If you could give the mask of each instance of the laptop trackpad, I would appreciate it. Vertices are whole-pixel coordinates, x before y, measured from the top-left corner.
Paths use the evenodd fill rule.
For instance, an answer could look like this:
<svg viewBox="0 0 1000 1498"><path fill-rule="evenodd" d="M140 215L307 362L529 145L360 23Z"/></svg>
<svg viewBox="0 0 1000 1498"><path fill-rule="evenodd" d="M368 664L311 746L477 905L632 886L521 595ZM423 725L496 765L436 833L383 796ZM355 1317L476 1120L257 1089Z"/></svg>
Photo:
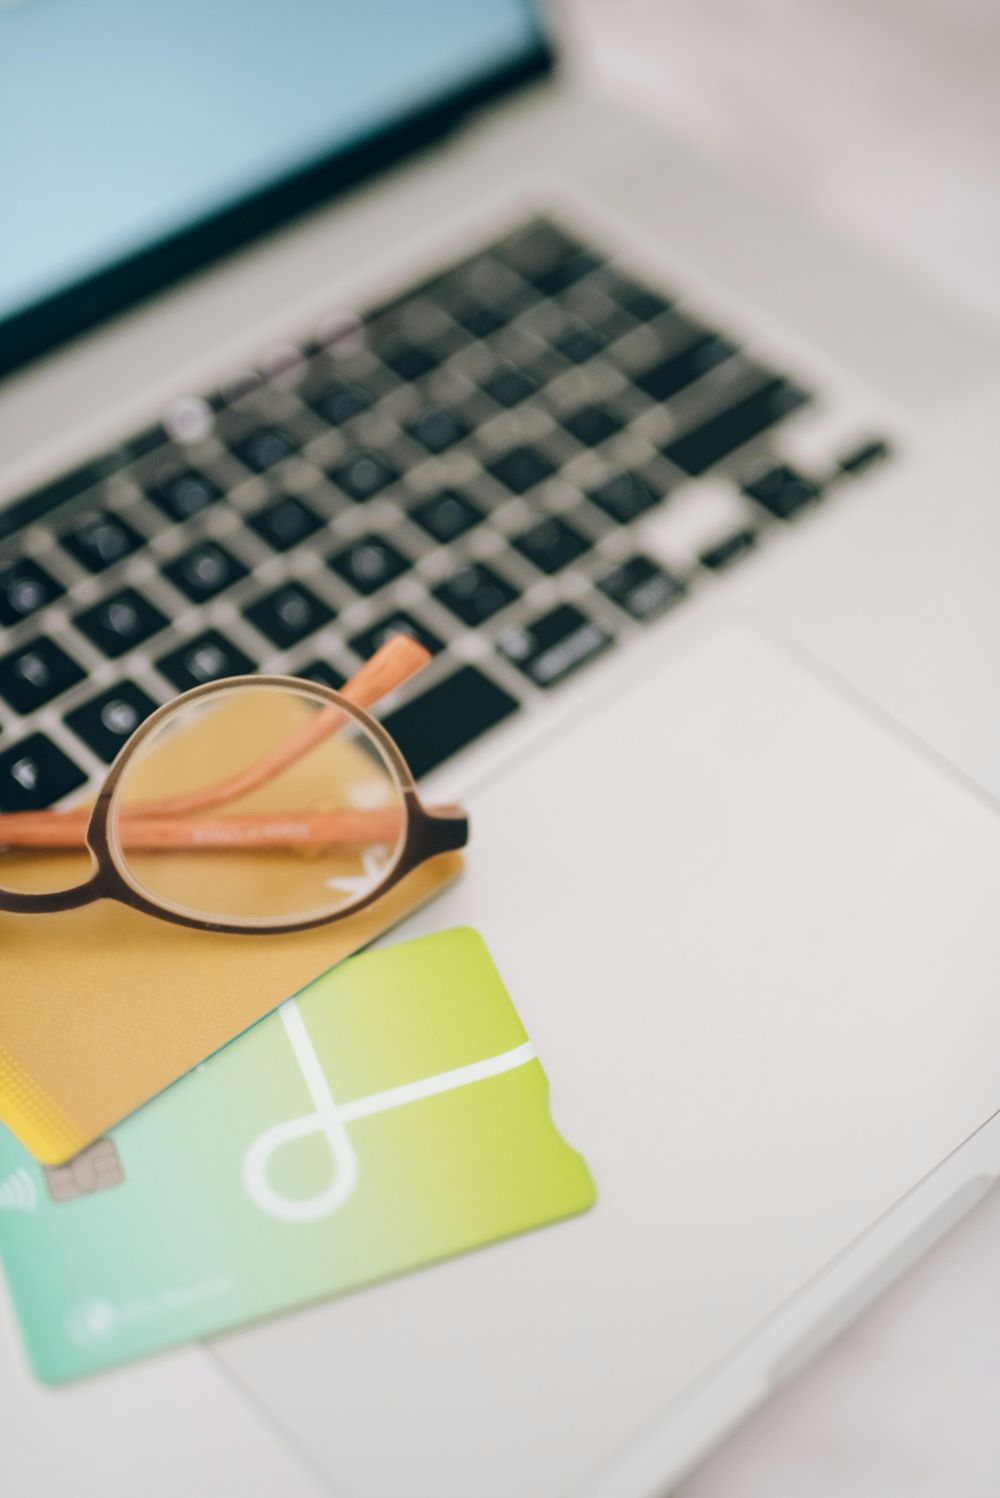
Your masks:
<svg viewBox="0 0 1000 1498"><path fill-rule="evenodd" d="M551 1079L555 1118L592 1167L600 1198L590 1215L218 1344L218 1354L350 1494L549 1496L584 1480L976 1128L998 1104L1000 825L978 799L871 713L765 636L741 627L708 640L535 753L473 800L474 836L467 879L416 923L432 930L464 919L485 935Z"/></svg>

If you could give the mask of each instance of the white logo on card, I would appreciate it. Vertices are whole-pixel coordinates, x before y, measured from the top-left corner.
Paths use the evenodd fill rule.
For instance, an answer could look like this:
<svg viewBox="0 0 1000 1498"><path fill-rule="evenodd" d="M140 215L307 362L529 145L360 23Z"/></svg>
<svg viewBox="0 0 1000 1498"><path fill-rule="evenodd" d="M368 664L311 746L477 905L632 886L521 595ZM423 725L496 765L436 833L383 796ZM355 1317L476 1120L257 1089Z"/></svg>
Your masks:
<svg viewBox="0 0 1000 1498"><path fill-rule="evenodd" d="M338 1209L352 1195L358 1174L357 1157L341 1119L340 1114L306 1030L296 1000L288 1000L279 1010L288 1037L314 1107L314 1112L273 1126L258 1136L248 1151L243 1166L244 1185L251 1199L262 1211L282 1221L297 1222L315 1221ZM330 1151L334 1169L331 1180L324 1190L309 1198L290 1198L276 1191L268 1179L268 1167L272 1156L281 1146L315 1134L323 1135Z"/></svg>
<svg viewBox="0 0 1000 1498"><path fill-rule="evenodd" d="M289 999L278 1009L294 1056L313 1104L314 1112L271 1126L253 1141L243 1161L243 1184L252 1202L268 1215L285 1222L312 1222L333 1213L347 1202L355 1189L359 1173L357 1156L345 1127L348 1123L512 1070L536 1058L534 1048L528 1041L508 1051L460 1067L337 1105L310 1039L295 999ZM333 1174L327 1187L310 1197L288 1197L274 1188L267 1173L273 1156L283 1145L315 1135L324 1136L332 1158Z"/></svg>
<svg viewBox="0 0 1000 1498"><path fill-rule="evenodd" d="M362 897L378 883L384 870L387 852L384 846L379 845L361 850L362 875L356 876L347 876L333 877L326 880L327 887L356 898Z"/></svg>

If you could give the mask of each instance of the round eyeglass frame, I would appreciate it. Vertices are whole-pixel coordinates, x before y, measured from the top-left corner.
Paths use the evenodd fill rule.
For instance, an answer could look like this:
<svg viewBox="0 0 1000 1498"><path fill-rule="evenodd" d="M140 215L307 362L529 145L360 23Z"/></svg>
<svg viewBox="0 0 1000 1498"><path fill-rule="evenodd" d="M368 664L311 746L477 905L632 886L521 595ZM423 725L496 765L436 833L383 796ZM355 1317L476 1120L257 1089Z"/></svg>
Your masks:
<svg viewBox="0 0 1000 1498"><path fill-rule="evenodd" d="M417 867L439 855L460 850L468 843L469 819L459 807L427 808L416 791L414 776L394 739L376 718L339 692L318 682L282 675L244 675L207 683L171 699L140 724L119 751L99 791L86 828L85 843L95 864L90 879L62 891L22 892L0 888L0 912L20 914L54 913L79 908L103 899L114 901L137 911L185 928L235 935L281 935L321 928L363 911L383 897ZM407 824L395 858L374 887L333 911L292 921L259 919L242 921L214 920L152 898L129 872L127 862L114 834L112 815L117 789L135 752L161 724L185 706L206 697L244 689L292 689L327 706L336 706L374 739L397 777Z"/></svg>

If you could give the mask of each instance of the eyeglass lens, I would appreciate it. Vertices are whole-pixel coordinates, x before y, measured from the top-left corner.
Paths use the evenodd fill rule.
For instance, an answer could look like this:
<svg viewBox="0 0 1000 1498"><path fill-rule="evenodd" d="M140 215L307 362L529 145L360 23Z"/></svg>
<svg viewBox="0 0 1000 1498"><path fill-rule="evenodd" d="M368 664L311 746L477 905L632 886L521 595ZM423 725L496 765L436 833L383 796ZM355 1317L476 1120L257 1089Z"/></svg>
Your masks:
<svg viewBox="0 0 1000 1498"><path fill-rule="evenodd" d="M263 685L220 689L176 708L138 745L125 766L112 806L108 830L129 883L154 902L211 921L272 924L330 916L351 906L384 882L406 841L406 808L398 778L380 743L363 724L328 702L295 687Z"/></svg>

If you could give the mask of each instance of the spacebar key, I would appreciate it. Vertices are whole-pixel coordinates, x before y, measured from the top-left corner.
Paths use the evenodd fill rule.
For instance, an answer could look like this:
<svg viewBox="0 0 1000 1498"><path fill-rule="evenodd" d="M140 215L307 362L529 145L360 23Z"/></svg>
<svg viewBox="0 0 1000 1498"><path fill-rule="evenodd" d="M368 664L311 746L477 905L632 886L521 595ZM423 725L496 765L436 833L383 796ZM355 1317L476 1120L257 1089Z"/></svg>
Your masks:
<svg viewBox="0 0 1000 1498"><path fill-rule="evenodd" d="M415 776L423 776L518 710L519 702L475 667L464 666L447 678L387 716L383 723L398 744Z"/></svg>

